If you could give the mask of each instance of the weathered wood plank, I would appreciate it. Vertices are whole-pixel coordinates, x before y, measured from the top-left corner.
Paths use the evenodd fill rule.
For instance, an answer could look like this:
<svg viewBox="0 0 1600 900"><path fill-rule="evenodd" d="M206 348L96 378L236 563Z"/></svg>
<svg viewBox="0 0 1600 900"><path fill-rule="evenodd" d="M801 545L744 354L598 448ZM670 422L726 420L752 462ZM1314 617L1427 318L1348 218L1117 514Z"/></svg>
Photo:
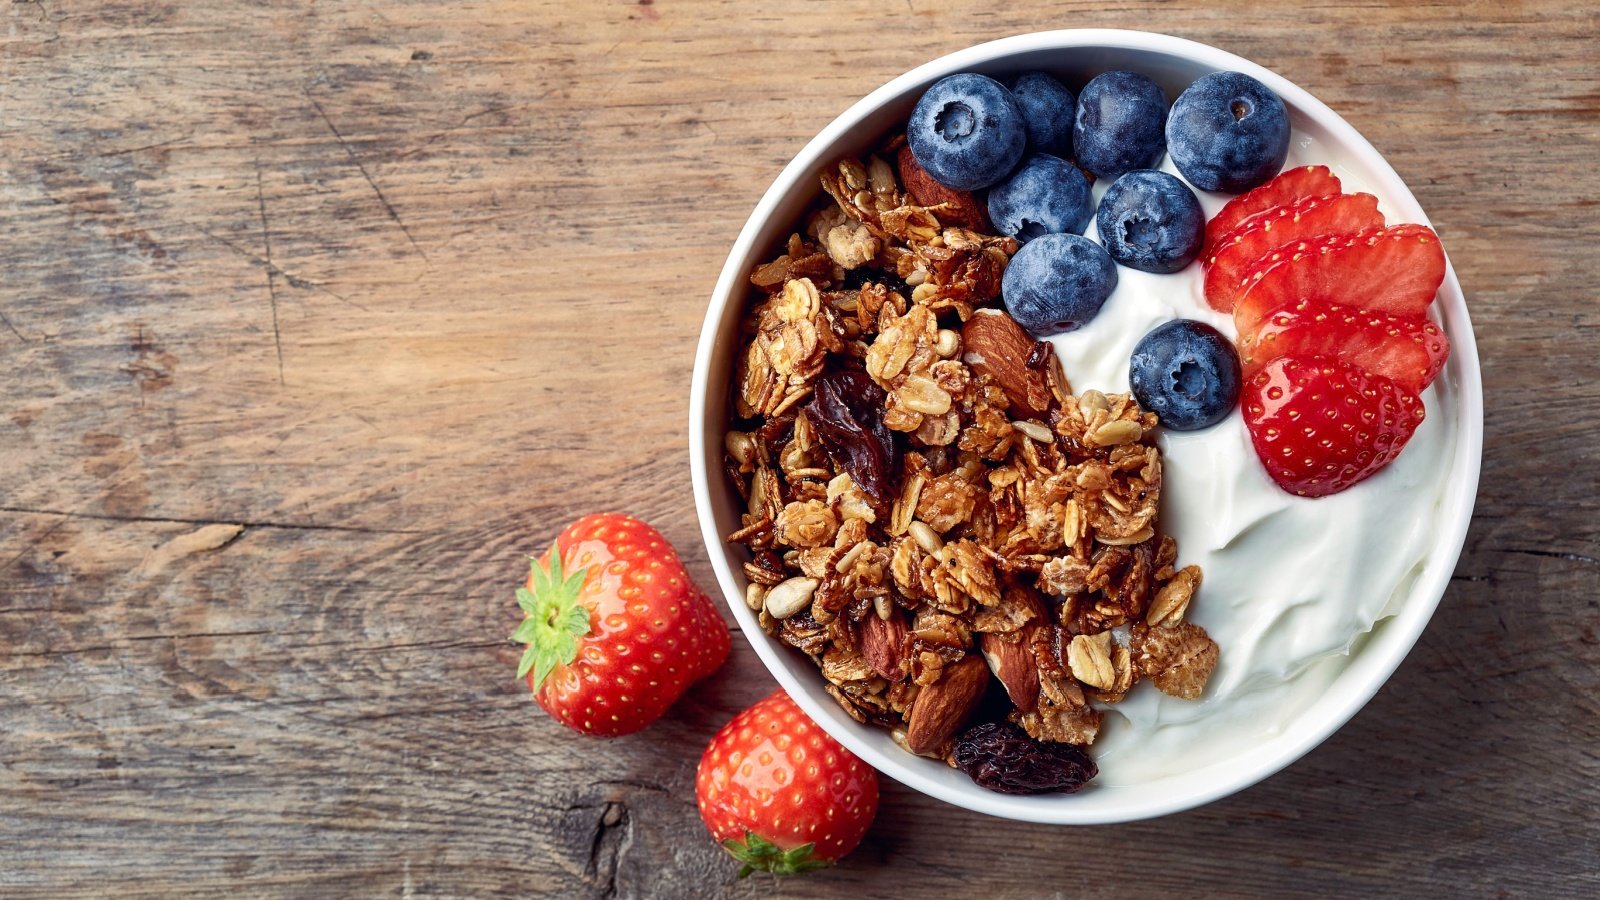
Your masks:
<svg viewBox="0 0 1600 900"><path fill-rule="evenodd" d="M536 712L512 679L510 587L529 554L581 511L624 508L658 524L709 584L689 494L684 426L693 341L725 249L778 168L837 111L901 70L979 40L1048 27L1149 27L1220 45L1282 72L1346 115L1406 177L1446 241L1474 311L1490 404L1483 485L1468 549L1438 617L1390 684L1346 729L1277 778L1205 809L1150 823L1070 831L985 819L890 784L869 840L835 872L778 888L790 896L1479 894L1577 896L1600 892L1599 781L1600 365L1590 237L1599 227L1600 69L1592 56L1593 10L1546 1L1436 5L1328 4L1287 16L1242 4L932 3L741 4L723 0L569 3L194 4L33 0L0 8L0 367L0 894L11 895L333 894L755 897L775 890L770 881L737 882L693 810L692 771L708 735L772 683L747 647L645 734L606 743L576 739Z"/></svg>

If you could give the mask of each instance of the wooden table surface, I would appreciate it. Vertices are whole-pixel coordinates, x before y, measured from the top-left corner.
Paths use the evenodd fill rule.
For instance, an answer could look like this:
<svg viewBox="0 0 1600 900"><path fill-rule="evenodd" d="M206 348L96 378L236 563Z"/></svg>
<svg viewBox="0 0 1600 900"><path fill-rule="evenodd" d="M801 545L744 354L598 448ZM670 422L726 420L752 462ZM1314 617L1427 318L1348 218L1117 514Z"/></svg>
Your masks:
<svg viewBox="0 0 1600 900"><path fill-rule="evenodd" d="M0 896L216 895L885 896L1435 895L1574 896L1600 894L1600 476L1600 334L1594 248L1600 233L1600 84L1593 5L1505 0L1464 4L1329 3L1291 15L1243 4L876 2L630 0L320 3L16 0L0 6L0 520ZM739 226L782 164L832 116L891 76L942 53L1010 33L1071 26L1145 27L1205 41L1272 67L1331 104L1390 158L1443 234L1468 297L1484 363L1488 413L1482 486L1466 550L1438 615L1390 684L1345 729L1278 777L1203 809L1143 824L1077 830L1006 822L951 808L887 781L877 825L838 869L803 881L741 881L698 823L691 781L700 750L714 730L773 683L738 636L729 665L643 734L608 742L576 738L536 710L512 675L513 582L567 520L598 508L627 510L661 527L703 583L712 584L690 494L685 432L692 353L711 286Z"/></svg>

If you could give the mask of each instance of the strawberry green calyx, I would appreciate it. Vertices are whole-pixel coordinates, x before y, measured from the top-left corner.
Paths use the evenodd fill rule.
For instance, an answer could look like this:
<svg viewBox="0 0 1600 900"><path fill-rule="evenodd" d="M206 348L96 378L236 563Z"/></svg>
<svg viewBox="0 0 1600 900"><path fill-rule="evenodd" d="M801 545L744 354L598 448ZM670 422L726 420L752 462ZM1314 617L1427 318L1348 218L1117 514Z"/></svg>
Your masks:
<svg viewBox="0 0 1600 900"><path fill-rule="evenodd" d="M590 610L579 601L587 570L581 567L569 575L564 575L559 550L552 549L549 566L543 566L536 557L531 562L531 588L519 588L516 592L517 603L527 616L510 639L529 645L518 666L517 678L524 678L531 669L534 674L531 686L536 693L557 664L568 665L577 657L578 639L591 632Z"/></svg>
<svg viewBox="0 0 1600 900"><path fill-rule="evenodd" d="M738 878L744 878L756 871L764 871L779 875L794 875L825 868L831 865L832 861L816 857L814 853L815 843L807 843L787 851L747 829L744 842L732 838L722 841L722 846L732 855L743 864L738 873Z"/></svg>

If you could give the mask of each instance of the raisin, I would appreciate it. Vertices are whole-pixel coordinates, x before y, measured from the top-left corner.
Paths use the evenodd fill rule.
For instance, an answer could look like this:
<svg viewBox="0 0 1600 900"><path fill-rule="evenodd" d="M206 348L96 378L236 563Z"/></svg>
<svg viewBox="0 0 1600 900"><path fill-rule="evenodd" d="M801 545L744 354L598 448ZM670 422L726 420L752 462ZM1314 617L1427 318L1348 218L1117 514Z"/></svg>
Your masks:
<svg viewBox="0 0 1600 900"><path fill-rule="evenodd" d="M895 488L894 482L899 470L899 450L882 418L886 394L865 372L840 370L822 374L815 380L813 398L807 407L808 418L835 464L844 469L867 496L881 503L889 500Z"/></svg>
<svg viewBox="0 0 1600 900"><path fill-rule="evenodd" d="M981 787L1001 793L1016 794L1071 793L1078 791L1097 774L1097 766L1089 755L1079 747L1070 744L1034 741L1015 725L1003 722L990 722L971 728L958 738L953 751L953 762Z"/></svg>
<svg viewBox="0 0 1600 900"><path fill-rule="evenodd" d="M875 283L881 285L891 292L899 293L905 297L909 297L913 291L903 280L892 274L868 267L860 267L846 273L844 284L846 290L857 290L869 283Z"/></svg>

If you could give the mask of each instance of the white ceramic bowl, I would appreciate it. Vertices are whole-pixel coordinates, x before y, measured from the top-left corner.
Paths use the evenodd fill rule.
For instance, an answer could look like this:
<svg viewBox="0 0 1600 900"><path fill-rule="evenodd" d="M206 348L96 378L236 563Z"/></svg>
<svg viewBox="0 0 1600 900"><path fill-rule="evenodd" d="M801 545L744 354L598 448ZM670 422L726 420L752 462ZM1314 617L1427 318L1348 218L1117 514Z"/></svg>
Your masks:
<svg viewBox="0 0 1600 900"><path fill-rule="evenodd" d="M1184 810L1234 793L1286 767L1346 723L1377 691L1414 644L1438 604L1463 544L1476 492L1482 445L1482 402L1479 363L1464 299L1452 268L1435 303L1453 347L1443 379L1451 383L1450 398L1459 405L1452 470L1458 474L1446 491L1430 557L1446 564L1429 566L1397 613L1360 646L1335 682L1278 734L1231 759L1137 784L1098 785L1077 795L1007 796L980 789L959 771L901 750L883 730L857 724L823 691L824 681L808 658L765 635L744 603L740 548L728 546L723 537L737 529L742 505L721 470L721 442L738 324L748 296L748 272L769 259L817 193L822 167L840 156L861 153L904 122L920 94L937 79L965 70L996 74L1046 69L1079 86L1098 72L1122 68L1150 75L1174 98L1195 78L1216 70L1242 71L1262 81L1287 103L1295 132L1311 135L1386 200L1393 221L1428 222L1413 196L1376 150L1336 113L1285 78L1235 55L1199 43L1163 35L1121 30L1066 30L1023 35L974 46L922 65L872 92L826 126L779 174L742 229L715 287L697 351L692 387L689 435L694 488L703 535L721 589L746 638L781 685L829 733L885 775L946 802L995 816L1048 823L1093 824L1136 820Z"/></svg>

